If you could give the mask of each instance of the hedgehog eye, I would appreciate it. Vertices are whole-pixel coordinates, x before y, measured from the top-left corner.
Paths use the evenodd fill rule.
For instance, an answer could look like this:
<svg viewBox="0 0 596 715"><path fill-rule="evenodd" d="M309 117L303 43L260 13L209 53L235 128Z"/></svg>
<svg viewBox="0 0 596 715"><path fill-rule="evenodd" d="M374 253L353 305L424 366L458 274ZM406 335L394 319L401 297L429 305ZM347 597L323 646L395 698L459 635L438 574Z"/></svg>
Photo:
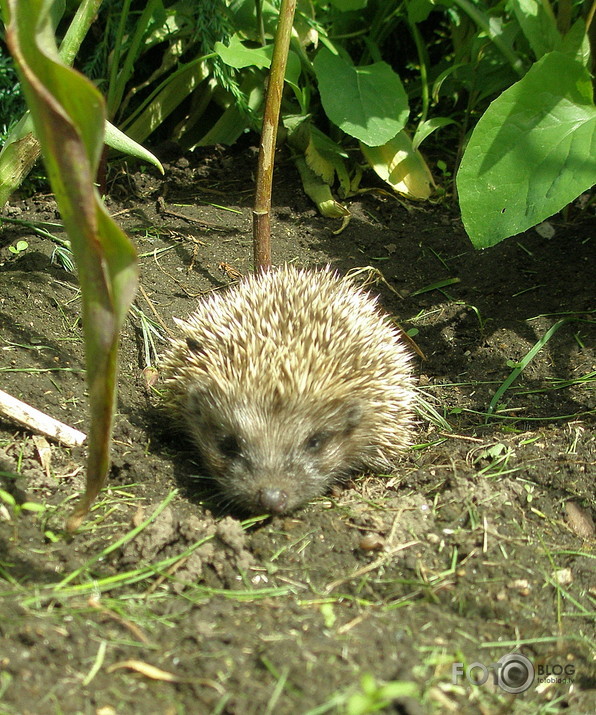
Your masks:
<svg viewBox="0 0 596 715"><path fill-rule="evenodd" d="M230 458L241 456L241 447L240 442L236 436L231 434L222 437L218 442L218 447L223 456Z"/></svg>
<svg viewBox="0 0 596 715"><path fill-rule="evenodd" d="M330 437L329 433L320 431L312 434L305 443L305 447L306 451L313 452L315 453L320 451L326 444L329 441Z"/></svg>

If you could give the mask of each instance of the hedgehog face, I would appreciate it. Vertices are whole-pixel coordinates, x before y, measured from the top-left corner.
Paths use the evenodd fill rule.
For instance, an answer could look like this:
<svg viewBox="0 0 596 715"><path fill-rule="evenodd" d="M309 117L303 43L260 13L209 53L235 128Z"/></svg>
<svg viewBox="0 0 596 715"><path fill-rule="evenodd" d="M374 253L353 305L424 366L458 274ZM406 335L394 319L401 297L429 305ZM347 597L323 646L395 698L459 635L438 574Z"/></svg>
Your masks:
<svg viewBox="0 0 596 715"><path fill-rule="evenodd" d="M366 413L365 406L357 398L302 400L293 404L280 404L278 399L260 404L250 403L248 397L241 398L222 393L214 386L194 386L189 392L185 412L188 429L205 462L221 489L224 498L253 513L287 513L327 490L331 484L358 466L362 452L367 450L363 440Z"/></svg>

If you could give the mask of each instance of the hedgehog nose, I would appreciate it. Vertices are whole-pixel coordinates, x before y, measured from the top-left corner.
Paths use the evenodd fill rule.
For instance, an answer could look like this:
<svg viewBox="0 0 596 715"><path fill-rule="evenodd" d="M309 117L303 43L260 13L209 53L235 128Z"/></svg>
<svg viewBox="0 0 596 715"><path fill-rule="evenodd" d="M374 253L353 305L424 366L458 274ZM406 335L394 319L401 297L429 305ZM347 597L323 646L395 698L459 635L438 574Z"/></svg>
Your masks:
<svg viewBox="0 0 596 715"><path fill-rule="evenodd" d="M258 503L268 512L276 514L280 514L285 511L288 503L288 496L286 492L280 489L274 488L264 488L258 491Z"/></svg>

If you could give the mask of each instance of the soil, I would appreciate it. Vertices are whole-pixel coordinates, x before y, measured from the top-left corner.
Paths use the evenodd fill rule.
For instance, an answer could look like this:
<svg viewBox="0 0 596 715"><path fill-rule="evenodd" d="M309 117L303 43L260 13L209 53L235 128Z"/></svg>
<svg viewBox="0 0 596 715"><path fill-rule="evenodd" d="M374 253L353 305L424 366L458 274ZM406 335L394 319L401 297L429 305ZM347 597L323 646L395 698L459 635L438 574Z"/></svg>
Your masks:
<svg viewBox="0 0 596 715"><path fill-rule="evenodd" d="M120 382L110 478L86 522L73 538L63 531L64 522L84 486L85 450L43 441L6 419L0 422L0 669L0 714L53 713L447 713L592 713L596 711L594 481L594 215L571 206L566 216L550 219L555 234L547 240L533 230L480 253L472 248L458 217L447 204L410 204L377 190L349 200L352 217L346 228L320 216L303 193L293 165L281 154L276 168L272 219L275 263L331 264L341 271L372 265L384 277L374 286L384 306L414 338L424 358L415 359L420 388L440 418L419 417L413 447L394 475L363 475L289 516L243 521L245 515L222 512L191 447L159 409L158 385L148 386L140 312L175 332L174 317L186 317L203 294L252 269L251 208L256 150L210 149L187 155L168 145L156 151L166 163L166 176L124 165L110 175L107 206L138 246L143 291L122 330ZM75 428L88 430L88 408L76 277L56 262L54 242L24 226L4 224L0 238L0 325L2 389ZM59 220L51 195L37 195L5 207L5 217L32 222ZM536 674L523 693L510 692L515 684L492 664L513 651L528 658ZM558 327L488 414L493 394L552 326Z"/></svg>

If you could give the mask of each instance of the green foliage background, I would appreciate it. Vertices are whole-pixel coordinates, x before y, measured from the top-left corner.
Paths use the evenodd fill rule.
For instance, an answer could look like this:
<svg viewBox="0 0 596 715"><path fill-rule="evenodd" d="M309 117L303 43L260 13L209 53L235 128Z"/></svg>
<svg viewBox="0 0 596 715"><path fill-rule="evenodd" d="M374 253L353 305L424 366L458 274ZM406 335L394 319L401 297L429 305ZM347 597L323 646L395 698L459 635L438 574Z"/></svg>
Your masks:
<svg viewBox="0 0 596 715"><path fill-rule="evenodd" d="M282 113L287 138L307 192L326 216L345 216L349 213L342 201L359 190L363 165L369 164L394 190L416 199L456 195L455 186L448 181L437 187L419 145L442 168L443 178L457 176L457 194L467 232L476 247L488 247L549 217L592 186L596 178L594 155L596 113L592 92L589 23L593 23L594 7L576 0L562 0L555 7L546 0L402 0L300 0L297 7ZM233 144L248 131L258 131L279 3L273 0L104 0L74 64L92 80L106 98L108 117L136 143L173 139L189 150L214 143ZM15 88L5 50L0 53L0 92L4 93L0 128L18 120L20 98ZM64 34L78 4L55 0L58 38ZM5 170L0 156L0 184ZM122 142L117 148L133 151Z"/></svg>

